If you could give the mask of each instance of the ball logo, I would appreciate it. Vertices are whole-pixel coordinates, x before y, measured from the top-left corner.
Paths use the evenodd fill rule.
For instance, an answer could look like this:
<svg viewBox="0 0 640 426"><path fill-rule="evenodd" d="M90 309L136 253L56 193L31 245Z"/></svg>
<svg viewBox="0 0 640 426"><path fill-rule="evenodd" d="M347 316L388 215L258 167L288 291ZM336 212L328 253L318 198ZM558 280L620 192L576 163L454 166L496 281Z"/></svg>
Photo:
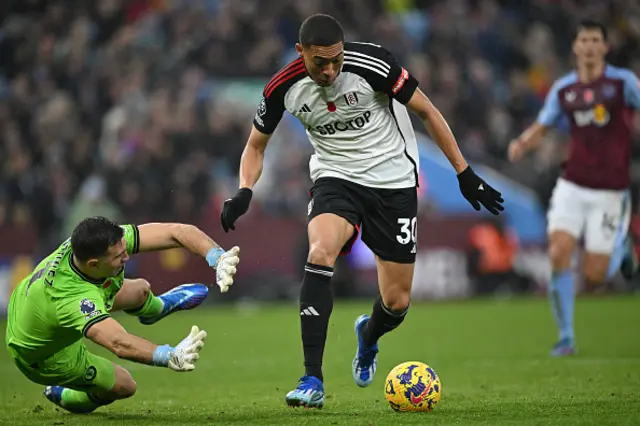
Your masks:
<svg viewBox="0 0 640 426"><path fill-rule="evenodd" d="M405 385L405 397L411 401L414 405L418 405L424 401L429 395L429 391L431 388L431 380L429 377L429 382L425 384L422 377L421 377L416 374L414 378L414 370L418 368L418 365L410 365L405 372L404 372L397 377L401 385Z"/></svg>

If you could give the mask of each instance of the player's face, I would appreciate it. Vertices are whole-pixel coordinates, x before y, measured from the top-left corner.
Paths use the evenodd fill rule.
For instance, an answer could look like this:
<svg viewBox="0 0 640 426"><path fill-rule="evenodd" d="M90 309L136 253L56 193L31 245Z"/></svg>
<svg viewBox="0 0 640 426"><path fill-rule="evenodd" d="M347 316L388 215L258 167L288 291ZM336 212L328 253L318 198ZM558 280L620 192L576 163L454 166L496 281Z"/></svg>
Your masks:
<svg viewBox="0 0 640 426"><path fill-rule="evenodd" d="M129 259L126 249L126 242L123 237L120 242L110 247L105 256L98 260L97 268L99 269L98 273L102 276L107 277L111 277L116 276L121 273L126 263Z"/></svg>
<svg viewBox="0 0 640 426"><path fill-rule="evenodd" d="M577 58L579 64L590 66L602 63L608 51L608 45L604 39L602 32L598 29L581 29L573 43L573 51Z"/></svg>
<svg viewBox="0 0 640 426"><path fill-rule="evenodd" d="M320 86L330 86L335 81L341 70L344 59L344 47L342 41L332 46L312 46L305 48L298 43L296 46L299 56L303 57L306 69L312 79Z"/></svg>

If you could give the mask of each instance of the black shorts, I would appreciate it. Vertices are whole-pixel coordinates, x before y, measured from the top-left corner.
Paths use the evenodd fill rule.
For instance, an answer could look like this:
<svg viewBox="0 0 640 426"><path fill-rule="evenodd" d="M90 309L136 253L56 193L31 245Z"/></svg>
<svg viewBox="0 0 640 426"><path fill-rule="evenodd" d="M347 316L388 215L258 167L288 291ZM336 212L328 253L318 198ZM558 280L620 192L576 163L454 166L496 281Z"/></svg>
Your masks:
<svg viewBox="0 0 640 426"><path fill-rule="evenodd" d="M417 187L397 189L385 189L368 187L337 178L320 178L315 182L310 191L311 198L308 211L308 221L323 213L332 213L344 218L355 227L354 235L343 248L341 254L349 253L358 236L358 232L362 231L362 240L377 256L384 260L402 263L414 263L416 255L417 209Z"/></svg>

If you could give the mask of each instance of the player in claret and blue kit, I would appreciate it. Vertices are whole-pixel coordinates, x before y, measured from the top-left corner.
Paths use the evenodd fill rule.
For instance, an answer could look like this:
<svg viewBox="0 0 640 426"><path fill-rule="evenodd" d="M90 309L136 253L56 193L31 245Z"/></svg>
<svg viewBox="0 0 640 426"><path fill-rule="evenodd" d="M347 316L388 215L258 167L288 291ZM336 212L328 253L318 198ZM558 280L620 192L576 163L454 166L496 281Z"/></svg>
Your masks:
<svg viewBox="0 0 640 426"><path fill-rule="evenodd" d="M102 217L86 218L74 229L73 234L16 286L9 301L6 334L7 351L18 369L31 381L46 386L45 395L50 401L72 413L89 413L99 407L133 395L136 390L136 383L124 368L88 351L82 340L83 336L108 349L120 358L182 372L193 370L207 333L194 325L190 334L176 346L158 345L128 333L110 314L120 310L138 317L143 325L153 324L171 313L196 307L207 298L208 287L202 284L184 284L156 297L145 279L124 279L125 264L135 253L183 247L203 257L216 271L216 282L224 293L232 284L239 258L237 246L225 252L204 233L192 225L159 223L119 226Z"/></svg>
<svg viewBox="0 0 640 426"><path fill-rule="evenodd" d="M224 230L234 229L236 220L249 209L253 187L260 177L266 146L286 110L307 128L307 135L315 151L309 165L313 183L308 211L308 232L310 247L300 294L299 314L301 325L305 372L296 388L286 395L286 404L293 406L322 407L325 399L322 362L329 320L333 305L330 283L336 258L349 250L361 231L363 240L376 256L380 296L376 301L371 315L362 315L355 320L357 351L352 363L352 374L356 385L364 387L372 383L376 370L379 337L402 324L409 306L416 251L418 160L416 139L406 107L419 116L456 171L463 196L478 210L483 206L496 215L503 209L501 194L476 175L464 159L445 120L421 90L415 78L397 62L389 51L380 46L368 43L345 42L341 25L331 16L319 14L307 18L301 27L296 47L299 57L279 71L267 84L253 122L253 127L243 154L240 169L240 188L235 196L224 203L221 220Z"/></svg>
<svg viewBox="0 0 640 426"><path fill-rule="evenodd" d="M577 28L573 49L577 62L577 69L557 80L548 94L536 122L509 146L509 153L511 161L517 161L528 151L538 146L546 130L568 119L571 135L570 153L563 172L553 191L548 216L549 253L552 269L549 291L550 303L559 331L559 340L550 353L555 356L571 355L576 352L573 322L574 318L574 289L571 265L573 255L580 238L584 238L585 252L583 274L588 285L599 285L619 270L628 278L637 272L637 261L628 231L631 210L629 189L630 179L629 175L633 114L640 109L640 83L633 71L608 65L605 59L608 49L606 28L595 21L583 21Z"/></svg>

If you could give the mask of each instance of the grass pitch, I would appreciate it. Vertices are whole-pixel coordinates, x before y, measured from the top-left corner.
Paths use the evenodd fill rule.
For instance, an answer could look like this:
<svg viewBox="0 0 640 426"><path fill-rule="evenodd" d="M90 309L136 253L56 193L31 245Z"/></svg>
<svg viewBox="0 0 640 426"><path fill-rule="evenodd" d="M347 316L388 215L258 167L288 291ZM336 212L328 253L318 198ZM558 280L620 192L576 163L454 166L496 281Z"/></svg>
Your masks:
<svg viewBox="0 0 640 426"><path fill-rule="evenodd" d="M360 389L352 382L350 370L355 348L353 322L357 315L370 311L370 304L336 303L332 318L325 358L326 405L322 411L287 408L283 398L303 372L298 313L295 305L269 306L251 309L205 307L171 316L152 326L143 326L125 314L115 316L129 331L160 343L177 344L194 324L206 329L209 335L195 372L178 374L169 370L118 361L131 371L138 384L138 393L129 400L116 402L89 415L73 415L59 410L42 396L42 387L31 383L13 366L4 350L0 351L0 425L163 425L447 425L451 424L468 425L625 425L640 424L640 298L632 296L582 299L577 302L577 330L579 354L571 359L550 359L547 352L557 335L545 299L530 299L503 301L483 300L440 303L414 303L402 328L381 339L378 374L371 387ZM408 360L419 360L430 364L442 378L443 398L433 413L395 413L388 406L383 396L384 378L393 366ZM91 349L105 355L107 351L90 344Z"/></svg>

